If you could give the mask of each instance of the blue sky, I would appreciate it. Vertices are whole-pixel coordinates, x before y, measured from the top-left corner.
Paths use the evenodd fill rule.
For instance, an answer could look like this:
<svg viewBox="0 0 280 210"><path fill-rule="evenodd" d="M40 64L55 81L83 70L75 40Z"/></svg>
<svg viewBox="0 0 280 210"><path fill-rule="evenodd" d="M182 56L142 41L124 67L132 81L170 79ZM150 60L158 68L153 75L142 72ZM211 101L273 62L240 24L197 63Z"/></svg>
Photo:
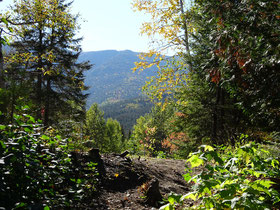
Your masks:
<svg viewBox="0 0 280 210"><path fill-rule="evenodd" d="M84 39L82 43L83 51L94 51L111 49L120 50L130 50L138 52L144 52L148 51L149 41L146 37L140 35L140 29L141 23L148 19L142 14L133 12L131 4L132 0L75 0L72 6L72 10L74 14L80 13L81 17L79 22L81 25L81 29L79 33ZM9 4L13 3L13 0L3 0L0 4L0 10L4 9Z"/></svg>

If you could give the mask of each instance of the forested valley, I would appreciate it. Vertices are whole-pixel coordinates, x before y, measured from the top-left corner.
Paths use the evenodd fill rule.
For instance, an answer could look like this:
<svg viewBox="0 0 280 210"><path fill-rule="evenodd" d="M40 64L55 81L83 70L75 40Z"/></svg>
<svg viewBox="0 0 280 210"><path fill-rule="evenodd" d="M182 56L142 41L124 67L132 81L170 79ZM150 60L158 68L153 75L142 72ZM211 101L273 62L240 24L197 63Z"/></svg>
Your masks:
<svg viewBox="0 0 280 210"><path fill-rule="evenodd" d="M71 12L72 1L62 0L20 0L13 3L8 11L0 13L0 209L154 209L280 209L280 43L280 2L272 0L131 0L133 9L149 16L150 20L142 24L141 33L149 37L153 46L149 52L140 53L132 71L136 76L127 82L136 82L139 74L153 70L142 89L146 97L126 102L123 111L121 103L111 103L102 111L99 102L93 101L86 107L90 89L85 84L87 71L91 69L95 61L80 60L82 49L80 44L82 39L77 36L79 28L79 16ZM115 119L106 117L115 109L125 123L127 115L137 115L134 110L140 106L151 109L146 115L140 107L139 113L143 113L129 132L125 132L122 124ZM168 49L175 53L173 57L163 53ZM103 66L110 79L111 69ZM122 87L120 94L129 95Z"/></svg>

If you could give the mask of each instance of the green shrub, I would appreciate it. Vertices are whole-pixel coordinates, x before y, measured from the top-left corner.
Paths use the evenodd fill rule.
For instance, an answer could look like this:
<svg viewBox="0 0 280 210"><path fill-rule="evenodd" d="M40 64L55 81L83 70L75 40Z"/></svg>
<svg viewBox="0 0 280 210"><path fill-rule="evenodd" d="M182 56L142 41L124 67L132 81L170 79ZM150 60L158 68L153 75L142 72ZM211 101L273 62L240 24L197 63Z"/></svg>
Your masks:
<svg viewBox="0 0 280 210"><path fill-rule="evenodd" d="M0 202L0 206L7 209L18 208L46 208L44 209L55 208L76 207L80 205L79 203L86 199L85 197L95 191L96 177L95 164L90 162L86 163L86 165L80 168L74 164L67 146L67 139L62 139L59 135L53 136L45 135L42 129L32 116L23 114L24 115L14 115L14 122L9 125L0 125Z"/></svg>
<svg viewBox="0 0 280 210"><path fill-rule="evenodd" d="M199 151L191 154L187 162L191 163L191 168L197 168L201 173L191 176L192 170L187 167L188 173L184 175L185 180L193 184L193 190L184 196L172 195L168 196L169 203L160 209L174 209L174 206L178 204L183 205L184 199L192 199L198 204L193 207L195 209L272 209L279 205L280 197L279 191L275 189L278 183L273 181L280 180L279 160L271 158L265 158L269 152L263 149L261 145L253 142L236 148L223 147L216 149L210 146L201 146Z"/></svg>

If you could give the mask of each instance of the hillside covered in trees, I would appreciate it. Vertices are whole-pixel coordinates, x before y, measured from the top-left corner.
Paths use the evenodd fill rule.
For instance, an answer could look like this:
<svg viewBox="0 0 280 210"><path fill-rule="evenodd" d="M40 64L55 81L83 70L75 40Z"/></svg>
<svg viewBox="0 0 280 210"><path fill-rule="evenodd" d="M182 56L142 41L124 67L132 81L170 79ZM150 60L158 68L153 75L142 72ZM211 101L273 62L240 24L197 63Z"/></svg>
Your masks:
<svg viewBox="0 0 280 210"><path fill-rule="evenodd" d="M80 61L88 61L93 65L90 70L85 72L85 85L90 88L84 92L88 94L86 109L88 109L94 103L99 104L101 110L104 111L104 119L110 118L118 120L121 124L127 136L132 129L139 117L151 111L152 104L145 96L141 90L142 88L151 76L155 76L156 71L155 67L147 71L139 73L137 72L133 72L132 68L136 65L133 63L141 61L137 55L140 53L127 50L125 51L107 50L105 51L82 52L79 58Z"/></svg>
<svg viewBox="0 0 280 210"><path fill-rule="evenodd" d="M280 209L280 203L280 90L280 45L279 32L280 6L278 1L254 0L189 0L133 0L133 9L150 15L142 27L140 32L150 37L152 50L138 55L138 60L132 67L130 62L137 55L129 51L104 51L104 59L89 61L88 53L82 53L80 43L82 39L77 37L79 16L72 13L70 0L23 0L14 2L9 11L0 13L0 196L0 209L7 209L153 209ZM125 135L124 128L118 120L105 117L116 105L123 109L115 114L126 118L124 114L135 115L136 110L151 105L146 101L130 101L124 105L116 103L104 103L103 107L92 101L87 102L90 93L97 96L102 91L114 100L131 95L130 90L145 82L139 74L122 74L119 65L121 58L126 60L127 66L137 73L150 76L142 89L153 103L151 111L139 117L130 135ZM104 77L114 90L103 88L99 82ZM164 56L166 49L174 51L174 56ZM95 81L90 90L87 85L89 81ZM10 45L10 51L2 50ZM100 71L94 70L93 63ZM112 79L115 73L118 79Z"/></svg>
<svg viewBox="0 0 280 210"><path fill-rule="evenodd" d="M138 98L143 96L141 89L147 80L147 77L155 76L156 69L154 68L149 70L142 73L133 72L132 69L136 65L133 63L140 61L137 55L140 53L125 50L127 51L105 50L107 51L84 52L80 54L79 61L88 61L93 65L90 70L85 72L85 85L89 87L89 90L86 92L89 94L87 102L88 107L93 103L101 104L104 102L117 102L123 100Z"/></svg>

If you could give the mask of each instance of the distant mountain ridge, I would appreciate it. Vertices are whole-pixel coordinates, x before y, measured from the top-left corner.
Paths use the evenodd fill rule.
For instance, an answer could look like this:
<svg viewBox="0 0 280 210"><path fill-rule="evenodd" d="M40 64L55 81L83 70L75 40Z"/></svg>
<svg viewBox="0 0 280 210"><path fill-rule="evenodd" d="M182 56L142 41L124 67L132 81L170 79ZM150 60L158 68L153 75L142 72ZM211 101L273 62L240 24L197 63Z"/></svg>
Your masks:
<svg viewBox="0 0 280 210"><path fill-rule="evenodd" d="M89 96L87 106L88 107L93 103L101 104L105 102L112 101L114 102L124 100L135 98L142 96L141 88L145 83L148 77L154 76L156 71L154 67L140 73L133 73L132 68L136 65L133 63L139 61L138 55L139 53L128 50L123 51L109 50L99 51L85 52L81 53L79 60L82 61L89 61L93 66L89 71L85 72L85 84L91 88L88 90Z"/></svg>

